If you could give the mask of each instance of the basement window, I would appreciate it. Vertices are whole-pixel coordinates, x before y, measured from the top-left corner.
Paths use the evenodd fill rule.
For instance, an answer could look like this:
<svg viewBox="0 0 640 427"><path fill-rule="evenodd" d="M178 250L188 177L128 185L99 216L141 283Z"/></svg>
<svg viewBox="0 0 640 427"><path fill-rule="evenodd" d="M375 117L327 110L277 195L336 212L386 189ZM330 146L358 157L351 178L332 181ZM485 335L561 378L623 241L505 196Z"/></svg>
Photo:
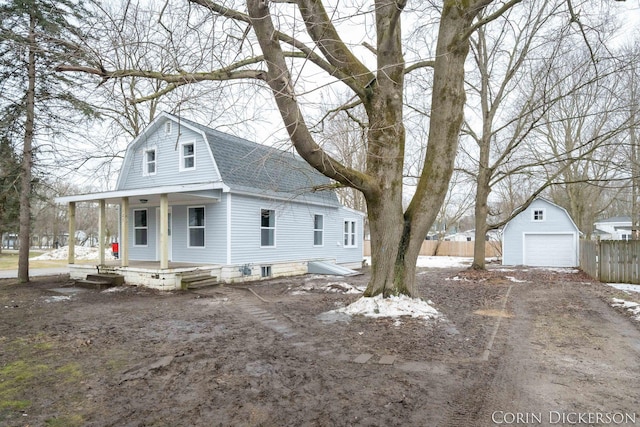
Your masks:
<svg viewBox="0 0 640 427"><path fill-rule="evenodd" d="M270 266L261 266L261 277L265 278L267 277L271 277L272 275L272 267Z"/></svg>

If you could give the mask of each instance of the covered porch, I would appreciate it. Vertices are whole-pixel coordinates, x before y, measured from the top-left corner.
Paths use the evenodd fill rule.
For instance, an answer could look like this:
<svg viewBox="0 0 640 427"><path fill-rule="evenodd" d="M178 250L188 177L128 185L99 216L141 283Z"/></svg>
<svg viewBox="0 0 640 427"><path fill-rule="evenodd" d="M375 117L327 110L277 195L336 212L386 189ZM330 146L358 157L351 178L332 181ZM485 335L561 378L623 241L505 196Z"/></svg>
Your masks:
<svg viewBox="0 0 640 427"><path fill-rule="evenodd" d="M123 275L128 283L163 288L180 288L180 280L189 272L203 274L207 272L213 275L215 269L221 269L220 265L211 265L200 263L172 262L170 257L171 233L170 214L172 205L215 203L220 201L222 191L227 188L217 182L200 184L180 185L117 191L58 197L55 202L68 205L69 248L68 253L68 261L71 278L80 279L91 273L115 273ZM77 229L76 212L76 203L96 203L98 207L98 227L99 257L97 265L77 263L75 258L76 234ZM157 219L156 260L130 260L130 248L132 243L131 210L136 208L152 208L160 211ZM108 204L119 206L119 216L117 238L118 246L118 260L107 260L105 254L111 248L107 242L106 223L106 208Z"/></svg>

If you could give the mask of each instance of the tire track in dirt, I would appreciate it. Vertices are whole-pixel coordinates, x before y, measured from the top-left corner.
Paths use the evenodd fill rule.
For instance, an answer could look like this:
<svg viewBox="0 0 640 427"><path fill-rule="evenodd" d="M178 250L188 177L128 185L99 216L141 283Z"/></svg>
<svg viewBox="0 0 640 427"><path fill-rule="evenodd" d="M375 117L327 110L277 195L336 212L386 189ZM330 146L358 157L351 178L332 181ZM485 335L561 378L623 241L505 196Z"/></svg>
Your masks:
<svg viewBox="0 0 640 427"><path fill-rule="evenodd" d="M640 334L635 327L605 304L585 285L559 283L555 285L519 285L515 287L511 305L515 315L501 334L503 353L497 356L496 374L486 388L484 402L474 421L476 425L499 425L512 418L520 417L521 425L553 425L557 418L569 413L619 412L624 414L637 412L640 393L633 385L634 378L640 377L640 353L633 343L640 341ZM633 394L627 390L636 390Z"/></svg>

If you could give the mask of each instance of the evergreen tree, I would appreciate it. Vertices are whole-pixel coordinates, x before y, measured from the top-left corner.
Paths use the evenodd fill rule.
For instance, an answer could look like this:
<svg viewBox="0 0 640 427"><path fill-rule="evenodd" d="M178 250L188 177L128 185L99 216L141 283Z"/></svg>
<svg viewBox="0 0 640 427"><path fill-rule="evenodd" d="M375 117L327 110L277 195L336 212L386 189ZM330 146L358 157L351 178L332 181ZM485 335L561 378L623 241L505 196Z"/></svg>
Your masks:
<svg viewBox="0 0 640 427"><path fill-rule="evenodd" d="M89 14L80 1L68 0L9 0L0 5L0 136L16 146L22 141L22 160L20 180L20 244L18 278L22 282L29 281L30 209L34 156L39 146L39 141L51 142L77 120L78 113L85 116L93 116L93 110L89 104L72 93L76 82L68 76L53 72L58 63L78 63L82 58L82 48L87 37L81 30L80 25Z"/></svg>
<svg viewBox="0 0 640 427"><path fill-rule="evenodd" d="M5 232L16 232L18 228L19 206L20 168L20 161L8 139L4 138L0 138L0 253L4 242L2 239Z"/></svg>

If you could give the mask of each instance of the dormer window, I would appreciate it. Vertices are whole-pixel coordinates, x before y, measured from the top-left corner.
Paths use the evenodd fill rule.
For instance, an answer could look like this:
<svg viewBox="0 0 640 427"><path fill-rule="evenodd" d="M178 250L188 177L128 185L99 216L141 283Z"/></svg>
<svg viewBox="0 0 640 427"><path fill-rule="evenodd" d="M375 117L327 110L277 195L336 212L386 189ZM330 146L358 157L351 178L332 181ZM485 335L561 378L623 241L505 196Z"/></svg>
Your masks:
<svg viewBox="0 0 640 427"><path fill-rule="evenodd" d="M157 169L156 165L157 163L156 148L155 147L144 150L143 157L143 176L155 175Z"/></svg>
<svg viewBox="0 0 640 427"><path fill-rule="evenodd" d="M185 170L190 170L195 169L196 165L195 160L195 142L186 142L181 144L180 149L180 170L184 171Z"/></svg>
<svg viewBox="0 0 640 427"><path fill-rule="evenodd" d="M172 123L171 121L167 121L164 126L165 130L165 134L170 135L172 131Z"/></svg>

